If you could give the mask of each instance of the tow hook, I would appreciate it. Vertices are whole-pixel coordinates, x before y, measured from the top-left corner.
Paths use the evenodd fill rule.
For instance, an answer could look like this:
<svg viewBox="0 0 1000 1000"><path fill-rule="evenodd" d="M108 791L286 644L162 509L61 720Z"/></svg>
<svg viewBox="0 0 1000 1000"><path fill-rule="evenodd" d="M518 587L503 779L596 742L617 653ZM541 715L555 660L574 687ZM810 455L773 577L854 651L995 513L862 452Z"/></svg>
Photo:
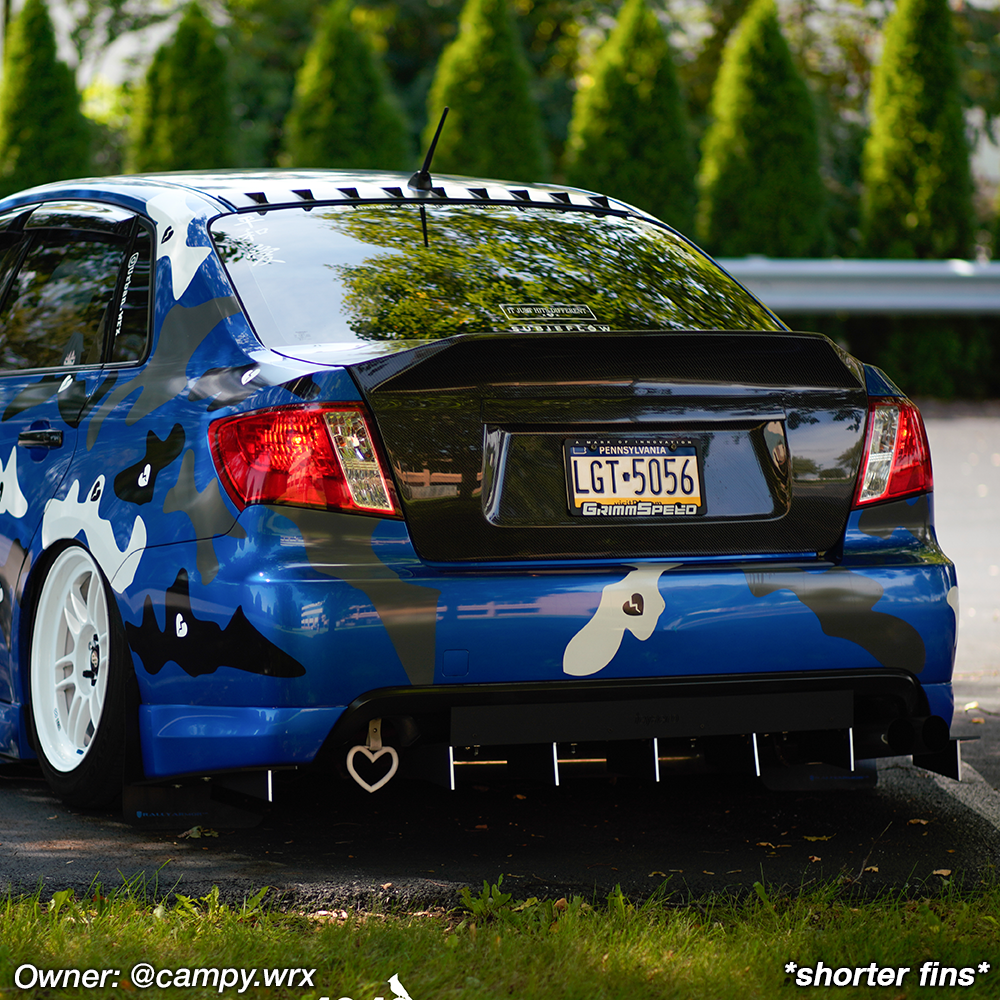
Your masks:
<svg viewBox="0 0 1000 1000"><path fill-rule="evenodd" d="M381 734L381 718L376 718L369 721L368 735L365 745L355 745L347 752L346 767L351 776L359 785L371 794L387 784L396 773L399 763L398 752L392 747L382 745ZM369 762L374 763L384 756L388 756L391 762L388 772L372 785L359 775L354 765L354 758L361 753Z"/></svg>

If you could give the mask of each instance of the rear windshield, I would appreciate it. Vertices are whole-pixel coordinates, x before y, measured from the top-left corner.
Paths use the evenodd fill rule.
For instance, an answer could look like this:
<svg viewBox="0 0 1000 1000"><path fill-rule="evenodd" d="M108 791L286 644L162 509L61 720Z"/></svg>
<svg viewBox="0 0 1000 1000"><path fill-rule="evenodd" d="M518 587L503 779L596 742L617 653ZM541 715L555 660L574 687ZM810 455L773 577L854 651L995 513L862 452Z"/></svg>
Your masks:
<svg viewBox="0 0 1000 1000"><path fill-rule="evenodd" d="M214 242L261 341L270 348L363 341L426 340L466 333L681 329L783 329L763 307L715 265L668 230L634 217L526 206L405 203L282 209L221 217L211 225Z"/></svg>

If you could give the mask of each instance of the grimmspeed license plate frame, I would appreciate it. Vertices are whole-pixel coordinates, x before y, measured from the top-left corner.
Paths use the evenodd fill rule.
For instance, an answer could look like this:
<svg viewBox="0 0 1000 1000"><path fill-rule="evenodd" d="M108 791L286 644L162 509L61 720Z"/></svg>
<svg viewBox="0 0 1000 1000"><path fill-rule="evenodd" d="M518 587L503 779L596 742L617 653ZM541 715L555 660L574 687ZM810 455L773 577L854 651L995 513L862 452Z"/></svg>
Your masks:
<svg viewBox="0 0 1000 1000"><path fill-rule="evenodd" d="M586 518L625 518L660 519L698 516L706 511L703 470L700 452L696 442L667 435L647 435L568 439L563 442L568 504L570 515Z"/></svg>

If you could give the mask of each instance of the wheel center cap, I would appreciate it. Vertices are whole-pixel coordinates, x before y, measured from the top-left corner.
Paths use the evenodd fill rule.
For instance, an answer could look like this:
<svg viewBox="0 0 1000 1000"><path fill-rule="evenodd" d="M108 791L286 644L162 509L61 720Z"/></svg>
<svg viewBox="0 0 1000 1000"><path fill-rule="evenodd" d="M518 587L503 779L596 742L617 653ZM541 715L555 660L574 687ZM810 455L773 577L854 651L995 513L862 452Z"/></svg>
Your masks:
<svg viewBox="0 0 1000 1000"><path fill-rule="evenodd" d="M90 666L90 670L86 670L82 672L82 676L90 680L93 687L96 686L100 659L100 647L97 635L95 634L88 643Z"/></svg>

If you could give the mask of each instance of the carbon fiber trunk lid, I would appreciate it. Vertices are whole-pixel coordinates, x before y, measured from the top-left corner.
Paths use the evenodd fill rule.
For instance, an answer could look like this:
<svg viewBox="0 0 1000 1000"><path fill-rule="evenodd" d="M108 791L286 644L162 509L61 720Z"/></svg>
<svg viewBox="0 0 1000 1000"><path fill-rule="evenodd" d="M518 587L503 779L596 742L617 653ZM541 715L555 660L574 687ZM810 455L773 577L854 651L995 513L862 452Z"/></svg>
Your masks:
<svg viewBox="0 0 1000 1000"><path fill-rule="evenodd" d="M867 403L861 366L826 338L816 334L711 331L600 334L478 335L441 340L355 365L350 369L371 407L390 459L415 548L424 559L443 562L716 556L824 552L838 543L848 516L863 445ZM570 510L570 447L592 441L666 446L697 457L702 497L697 510L648 515L586 517Z"/></svg>

